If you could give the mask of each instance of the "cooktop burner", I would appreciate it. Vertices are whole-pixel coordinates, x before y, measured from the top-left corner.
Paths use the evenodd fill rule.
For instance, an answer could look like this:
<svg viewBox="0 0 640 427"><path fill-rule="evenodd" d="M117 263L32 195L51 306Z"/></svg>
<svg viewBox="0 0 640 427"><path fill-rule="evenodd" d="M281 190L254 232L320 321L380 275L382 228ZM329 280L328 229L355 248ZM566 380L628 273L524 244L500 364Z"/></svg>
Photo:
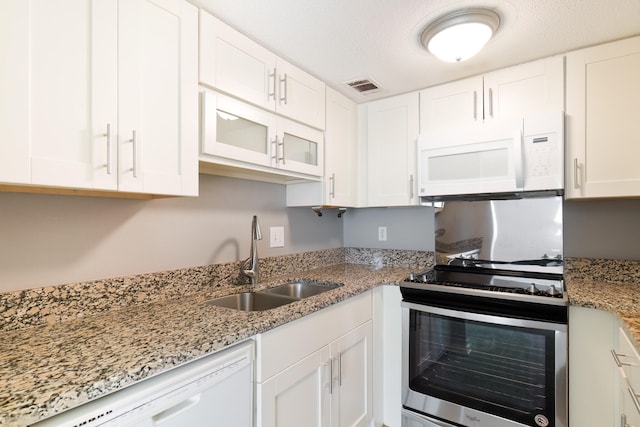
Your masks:
<svg viewBox="0 0 640 427"><path fill-rule="evenodd" d="M544 298L546 303L554 303L566 302L562 275L527 276L502 274L496 274L492 272L473 272L453 270L442 270L435 269L417 274L413 273L404 280L401 286L434 291L470 294L474 295L491 296L499 298L535 300ZM549 300L558 300L553 302Z"/></svg>

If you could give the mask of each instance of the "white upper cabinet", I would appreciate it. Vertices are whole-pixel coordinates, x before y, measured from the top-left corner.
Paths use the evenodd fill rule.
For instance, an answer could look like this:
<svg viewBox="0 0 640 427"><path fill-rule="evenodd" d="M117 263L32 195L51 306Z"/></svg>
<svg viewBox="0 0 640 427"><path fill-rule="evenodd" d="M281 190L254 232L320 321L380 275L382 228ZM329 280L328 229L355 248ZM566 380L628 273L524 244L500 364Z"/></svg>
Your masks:
<svg viewBox="0 0 640 427"><path fill-rule="evenodd" d="M483 93L483 80L481 76L462 80L421 90L419 94L420 100L420 129L447 128L468 125L474 123L483 123L483 109L482 105Z"/></svg>
<svg viewBox="0 0 640 427"><path fill-rule="evenodd" d="M564 111L564 56L555 56L544 59L507 68L486 74L484 78L484 104L483 111L485 120L490 120L494 118L506 118L521 117L531 113L558 111Z"/></svg>
<svg viewBox="0 0 640 427"><path fill-rule="evenodd" d="M324 138L324 177L322 182L300 183L287 184L287 206L322 206L357 207L357 199L358 148L356 130L356 107L355 103L331 88L327 88L326 110L326 128Z"/></svg>
<svg viewBox="0 0 640 427"><path fill-rule="evenodd" d="M276 110L280 114L290 118L320 129L325 129L325 84L319 80L278 57L277 64L278 85L277 88L278 98Z"/></svg>
<svg viewBox="0 0 640 427"><path fill-rule="evenodd" d="M637 128L640 110L640 36L569 53L567 57L567 130L566 198L636 197L640 195L640 170L637 160L640 156L640 139Z"/></svg>
<svg viewBox="0 0 640 427"><path fill-rule="evenodd" d="M209 172L208 168L221 165L239 170L251 171L274 175L281 175L285 181L287 176L291 179L321 177L323 172L323 132L286 118L274 114L234 98L210 91L204 90L201 95L201 151L200 155L201 167L205 172ZM243 176L241 172L227 174L233 176Z"/></svg>
<svg viewBox="0 0 640 427"><path fill-rule="evenodd" d="M94 1L78 0L61 3L42 0L8 0L0 3L0 55L5 59L0 77L0 131L4 137L0 148L0 181L7 183L113 190L117 189L116 143L117 123L117 3L113 1Z"/></svg>
<svg viewBox="0 0 640 427"><path fill-rule="evenodd" d="M370 102L366 104L366 124L367 178L366 182L367 206L404 206L417 204L416 179L416 146L419 129L418 92L407 94Z"/></svg>
<svg viewBox="0 0 640 427"><path fill-rule="evenodd" d="M198 119L197 74L197 9L183 0L126 0L119 2L118 108L119 112L118 134L119 172L119 190L140 193L186 195L197 195L198 182L197 169Z"/></svg>
<svg viewBox="0 0 640 427"><path fill-rule="evenodd" d="M468 125L498 118L521 117L529 113L564 110L564 60L562 56L556 56L504 69L483 75L425 89L420 92L420 130Z"/></svg>
<svg viewBox="0 0 640 427"><path fill-rule="evenodd" d="M275 111L277 79L275 72L276 66L276 56L266 49L205 11L200 10L200 46L199 79L200 83L217 89L268 110Z"/></svg>
<svg viewBox="0 0 640 427"><path fill-rule="evenodd" d="M66 188L178 195L197 195L197 9L182 0L149 1L73 0L62 3L43 0L8 0L0 3L0 54L6 59L0 83L2 93L0 129L7 143L0 148L0 182Z"/></svg>
<svg viewBox="0 0 640 427"><path fill-rule="evenodd" d="M258 106L319 129L325 129L325 84L319 80L282 59L205 11L200 10L200 83L208 86Z"/></svg>

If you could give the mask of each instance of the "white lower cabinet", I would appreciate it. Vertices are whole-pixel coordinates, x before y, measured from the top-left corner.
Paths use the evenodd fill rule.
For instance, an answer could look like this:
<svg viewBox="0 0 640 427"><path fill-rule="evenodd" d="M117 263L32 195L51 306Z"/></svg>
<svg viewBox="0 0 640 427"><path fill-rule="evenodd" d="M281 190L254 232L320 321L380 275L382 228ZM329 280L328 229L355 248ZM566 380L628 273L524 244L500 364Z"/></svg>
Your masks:
<svg viewBox="0 0 640 427"><path fill-rule="evenodd" d="M611 355L611 349L615 348L617 320L613 313L606 311L588 308L571 306L569 310L569 427L593 427L616 426L620 425L617 413L617 373Z"/></svg>
<svg viewBox="0 0 640 427"><path fill-rule="evenodd" d="M618 424L622 427L635 427L640 426L640 356L634 345L621 326L618 330L618 343L612 354L619 373L618 378L619 414L619 420Z"/></svg>
<svg viewBox="0 0 640 427"><path fill-rule="evenodd" d="M372 333L371 309L372 303L371 292L366 292L334 306L282 326L257 337L257 425L261 427L316 426L369 426L373 418L372 402L373 398Z"/></svg>

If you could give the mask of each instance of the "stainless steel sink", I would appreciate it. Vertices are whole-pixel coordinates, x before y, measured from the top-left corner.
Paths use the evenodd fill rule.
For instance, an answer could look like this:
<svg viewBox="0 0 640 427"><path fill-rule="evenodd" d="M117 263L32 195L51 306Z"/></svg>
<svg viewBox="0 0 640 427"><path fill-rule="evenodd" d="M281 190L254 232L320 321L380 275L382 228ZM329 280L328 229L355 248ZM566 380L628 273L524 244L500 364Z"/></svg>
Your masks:
<svg viewBox="0 0 640 427"><path fill-rule="evenodd" d="M265 289L263 292L276 295L282 295L293 298L300 299L306 298L326 292L341 286L342 285L336 283L324 284L326 283L321 284L298 281L284 284L269 289Z"/></svg>
<svg viewBox="0 0 640 427"><path fill-rule="evenodd" d="M234 294L206 301L205 304L245 311L259 311L266 310L282 306L298 300L298 299L276 294L260 292L244 292L242 293Z"/></svg>
<svg viewBox="0 0 640 427"><path fill-rule="evenodd" d="M234 294L205 301L205 305L213 305L221 307L244 311L261 311L279 307L306 298L334 289L343 285L336 283L313 283L300 281L296 281L276 286L272 288L257 292L245 292Z"/></svg>

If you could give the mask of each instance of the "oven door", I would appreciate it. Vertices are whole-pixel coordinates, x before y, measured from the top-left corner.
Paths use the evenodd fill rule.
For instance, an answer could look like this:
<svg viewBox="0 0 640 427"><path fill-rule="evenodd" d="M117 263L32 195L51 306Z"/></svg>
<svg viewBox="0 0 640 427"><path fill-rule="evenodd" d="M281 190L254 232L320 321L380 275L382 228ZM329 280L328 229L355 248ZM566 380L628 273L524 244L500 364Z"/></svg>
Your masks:
<svg viewBox="0 0 640 427"><path fill-rule="evenodd" d="M402 391L403 407L418 413L465 426L488 427L538 426L543 427L566 427L566 387L567 325L563 324L460 311L403 301L403 342Z"/></svg>

